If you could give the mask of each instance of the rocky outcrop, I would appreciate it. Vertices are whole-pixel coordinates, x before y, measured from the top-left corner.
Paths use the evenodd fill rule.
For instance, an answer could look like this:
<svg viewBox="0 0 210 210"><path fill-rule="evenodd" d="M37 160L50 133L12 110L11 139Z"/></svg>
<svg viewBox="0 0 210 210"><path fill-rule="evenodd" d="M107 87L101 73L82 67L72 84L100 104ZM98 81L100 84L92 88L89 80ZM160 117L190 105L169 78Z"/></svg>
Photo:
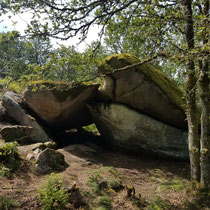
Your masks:
<svg viewBox="0 0 210 210"><path fill-rule="evenodd" d="M30 134L32 140L36 142L42 142L49 141L49 137L48 136L43 129L37 122L35 118L28 114L24 108L22 108L23 104L22 96L18 94L16 94L12 92L7 92L3 95L2 100L2 104L4 108L5 108L8 115L21 125L26 126L33 128L32 132Z"/></svg>
<svg viewBox="0 0 210 210"><path fill-rule="evenodd" d="M134 152L137 154L141 154L142 151L146 150L158 154L166 155L175 158L188 159L187 132L164 123L156 120L144 114L138 112L123 105L117 104L111 104L97 103L99 104L89 105L89 108L94 118L95 123L102 136L104 141L117 148L128 151Z"/></svg>
<svg viewBox="0 0 210 210"><path fill-rule="evenodd" d="M183 96L182 92L178 89L176 85L162 73L150 65L129 54L122 54L110 56L103 60L99 66L98 71L104 75L104 83L100 86L97 84L81 82L82 83L70 83L43 81L32 82L24 93L24 97L14 93L8 92L3 96L3 105L6 111L0 109L0 118L6 113L21 125L18 129L23 126L18 135L10 137L6 128L7 134L1 134L10 140L17 138L21 139L28 135L35 141L48 141L49 138L40 125L44 125L50 132L59 145L65 145L71 143L77 144L87 138L87 135L81 127L95 123L101 135L105 141L117 148L124 150L140 153L144 150L173 157L188 159L187 136L187 124ZM94 158L95 151L77 145L71 147L71 152L74 153L84 154ZM45 145L39 144L40 148L45 149ZM36 149L37 155L42 149ZM31 131L27 130L24 126L31 128Z"/></svg>
<svg viewBox="0 0 210 210"><path fill-rule="evenodd" d="M184 108L183 94L177 87L175 83L170 80L161 72L152 66L148 64L139 64L142 62L134 56L127 54L121 54L117 55L109 56L99 64L98 72L105 74L104 83L100 88L101 98L102 101L107 100L113 103L118 103L123 104L149 116L170 125L183 129L187 129L187 123Z"/></svg>
<svg viewBox="0 0 210 210"><path fill-rule="evenodd" d="M24 94L24 100L27 105L44 121L49 125L58 129L68 129L80 127L86 125L93 123L86 105L86 102L94 98L95 95L98 88L98 84L91 84L81 83L79 84L55 82L42 82L38 81L30 85L27 90Z"/></svg>

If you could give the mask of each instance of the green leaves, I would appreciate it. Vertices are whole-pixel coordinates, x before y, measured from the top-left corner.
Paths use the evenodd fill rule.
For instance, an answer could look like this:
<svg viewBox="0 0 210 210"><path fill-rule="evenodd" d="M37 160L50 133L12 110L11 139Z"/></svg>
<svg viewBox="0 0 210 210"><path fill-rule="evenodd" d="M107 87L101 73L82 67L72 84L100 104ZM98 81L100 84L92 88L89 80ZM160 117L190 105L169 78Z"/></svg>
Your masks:
<svg viewBox="0 0 210 210"><path fill-rule="evenodd" d="M61 178L59 174L55 174L53 173L48 176L47 177L45 182L43 186L39 191L39 194L41 202L43 205L43 209L46 210L50 210L65 209L65 207L68 202L68 193Z"/></svg>
<svg viewBox="0 0 210 210"><path fill-rule="evenodd" d="M18 79L24 75L26 75L30 73L31 67L32 65L37 64L41 66L41 65L46 64L45 63L51 52L51 46L49 40L44 40L39 38L35 38L30 40L25 40L21 39L18 32L14 31L6 33L1 33L0 36L0 77L3 77L10 76L14 79ZM29 62L30 64L28 69L28 66Z"/></svg>

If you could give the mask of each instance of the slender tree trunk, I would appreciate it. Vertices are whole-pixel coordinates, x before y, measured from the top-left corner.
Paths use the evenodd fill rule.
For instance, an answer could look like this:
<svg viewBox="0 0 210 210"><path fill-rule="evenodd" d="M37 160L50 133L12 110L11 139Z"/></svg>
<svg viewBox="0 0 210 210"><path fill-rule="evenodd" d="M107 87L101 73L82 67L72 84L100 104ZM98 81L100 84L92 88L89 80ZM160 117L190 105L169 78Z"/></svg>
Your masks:
<svg viewBox="0 0 210 210"><path fill-rule="evenodd" d="M188 136L189 152L190 158L191 176L191 180L193 184L193 185L197 186L197 185L200 181L200 144L198 132L198 124L196 104L196 87L195 89L196 84L196 80L194 72L190 72L187 76L186 92L187 110L188 131ZM194 64L195 63L191 62L191 67L189 63L188 66L188 71L192 71L192 68L194 68Z"/></svg>
<svg viewBox="0 0 210 210"><path fill-rule="evenodd" d="M201 169L201 188L208 189L210 189L210 136L209 138L210 132L210 122L209 118L210 114L210 81L208 73L209 74L210 73L209 69L208 60L208 51L207 53L202 61L202 64L200 70L200 80L201 102L201 106L202 110L201 115L201 137L200 141L201 145L201 161L200 165ZM204 35L203 33L204 38L203 45L208 44L208 23L207 19L203 21L206 26L206 30L204 30ZM209 0L206 0L204 4L203 13L208 19L209 5Z"/></svg>
<svg viewBox="0 0 210 210"><path fill-rule="evenodd" d="M188 135L189 153L190 157L191 173L191 177L192 183L198 185L196 184L200 182L200 143L198 133L198 121L197 117L196 100L196 84L197 80L196 78L194 61L189 58L188 57L187 66L187 71L186 92L186 102L188 126ZM187 46L188 51L192 50L194 47L194 31L193 27L192 6L192 0L182 0L182 3L185 20L185 35Z"/></svg>

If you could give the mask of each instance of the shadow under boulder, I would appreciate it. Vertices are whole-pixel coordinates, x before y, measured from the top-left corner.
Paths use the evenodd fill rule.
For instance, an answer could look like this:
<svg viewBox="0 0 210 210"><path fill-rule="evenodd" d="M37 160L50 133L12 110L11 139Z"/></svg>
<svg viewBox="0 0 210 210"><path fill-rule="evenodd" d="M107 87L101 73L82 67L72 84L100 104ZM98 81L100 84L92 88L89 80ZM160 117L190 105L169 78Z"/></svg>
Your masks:
<svg viewBox="0 0 210 210"><path fill-rule="evenodd" d="M116 104L99 103L90 105L88 105L94 119L95 123L102 136L104 142L106 142L113 147L120 150L129 151L134 153L140 156L142 150L150 151L157 154L162 155L168 156L173 158L188 159L188 154L187 133L186 131L179 129L156 120L144 114L140 113L121 104Z"/></svg>
<svg viewBox="0 0 210 210"><path fill-rule="evenodd" d="M72 128L76 128L93 123L92 119L86 106L86 102L94 100L99 84L91 84L83 82L78 84L74 83L56 82L48 82L38 81L32 83L24 93L24 100L26 104L34 113L49 126L58 130L67 130Z"/></svg>

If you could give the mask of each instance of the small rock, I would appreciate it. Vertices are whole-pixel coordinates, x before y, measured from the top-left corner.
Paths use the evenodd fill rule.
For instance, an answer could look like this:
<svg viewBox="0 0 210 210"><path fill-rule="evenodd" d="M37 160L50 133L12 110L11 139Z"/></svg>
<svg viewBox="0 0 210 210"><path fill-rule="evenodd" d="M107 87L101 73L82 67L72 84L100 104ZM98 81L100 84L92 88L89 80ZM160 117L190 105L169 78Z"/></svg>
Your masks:
<svg viewBox="0 0 210 210"><path fill-rule="evenodd" d="M26 159L30 161L35 159L35 156L32 154L27 154Z"/></svg>
<svg viewBox="0 0 210 210"><path fill-rule="evenodd" d="M46 147L47 148L56 149L57 146L55 142L51 141L50 141L43 143Z"/></svg>
<svg viewBox="0 0 210 210"><path fill-rule="evenodd" d="M34 150L34 154L38 154L42 152L42 150L38 148Z"/></svg>
<svg viewBox="0 0 210 210"><path fill-rule="evenodd" d="M63 154L59 152L52 149L47 148L38 155L36 161L36 171L41 174L43 174L54 171L61 171L67 164L65 161L64 156Z"/></svg>
<svg viewBox="0 0 210 210"><path fill-rule="evenodd" d="M36 149L43 151L45 148L46 150L46 145L43 143L35 143L37 144L33 144L32 149L34 151L38 150Z"/></svg>
<svg viewBox="0 0 210 210"><path fill-rule="evenodd" d="M103 181L99 183L100 190L103 190L108 188L108 182L107 181Z"/></svg>
<svg viewBox="0 0 210 210"><path fill-rule="evenodd" d="M76 184L75 182L70 189L68 191L69 195L70 193L69 199L69 203L74 204L72 205L76 208L79 208L83 206L87 205L87 204L80 192L79 188Z"/></svg>

